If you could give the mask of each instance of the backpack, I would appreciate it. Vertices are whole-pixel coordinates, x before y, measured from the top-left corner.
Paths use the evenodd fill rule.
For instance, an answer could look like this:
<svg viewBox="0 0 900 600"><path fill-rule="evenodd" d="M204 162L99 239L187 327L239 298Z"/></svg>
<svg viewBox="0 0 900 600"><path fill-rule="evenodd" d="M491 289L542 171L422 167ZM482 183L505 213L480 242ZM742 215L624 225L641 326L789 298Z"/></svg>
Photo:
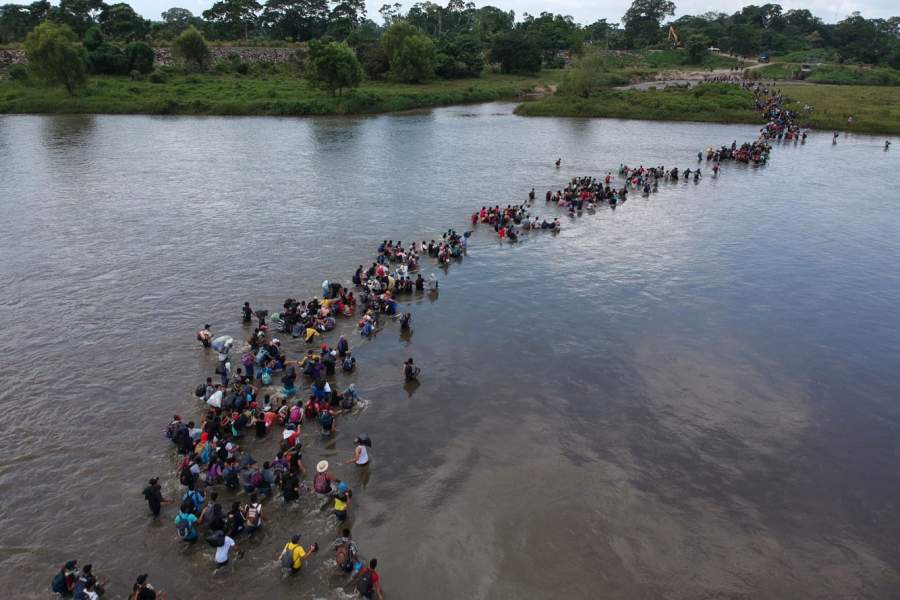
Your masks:
<svg viewBox="0 0 900 600"><path fill-rule="evenodd" d="M365 569L358 581L356 587L357 592L364 596L367 596L371 594L373 590L372 571L369 569Z"/></svg>
<svg viewBox="0 0 900 600"><path fill-rule="evenodd" d="M262 485L264 481L262 475L260 471L255 471L251 476L249 480L250 484L254 487L258 487Z"/></svg>
<svg viewBox="0 0 900 600"><path fill-rule="evenodd" d="M343 370L348 372L353 370L355 361L350 357L346 357L343 361L342 366Z"/></svg>
<svg viewBox="0 0 900 600"><path fill-rule="evenodd" d="M293 569L293 551L286 546L283 551L281 557L281 567L285 569Z"/></svg>
<svg viewBox="0 0 900 600"><path fill-rule="evenodd" d="M185 500L190 500L194 509L194 513L198 512L202 508L203 502L203 497L198 491L194 490L192 491L188 491L185 495Z"/></svg>
<svg viewBox="0 0 900 600"><path fill-rule="evenodd" d="M353 562L352 553L349 541L336 548L336 562L338 567L344 571L349 572L353 570Z"/></svg>
<svg viewBox="0 0 900 600"><path fill-rule="evenodd" d="M195 392L194 392L196 397L202 397L205 395L206 389L206 385L204 384L200 384L195 388Z"/></svg>
<svg viewBox="0 0 900 600"><path fill-rule="evenodd" d="M314 490L318 493L327 493L330 487L326 472L321 473L316 473L314 480Z"/></svg>
<svg viewBox="0 0 900 600"><path fill-rule="evenodd" d="M246 521L252 528L258 524L259 516L259 508L260 508L258 504L252 504L248 506Z"/></svg>
<svg viewBox="0 0 900 600"><path fill-rule="evenodd" d="M261 383L264 385L270 385L272 382L271 370L267 369L263 369L263 370L260 376Z"/></svg>
<svg viewBox="0 0 900 600"><path fill-rule="evenodd" d="M206 541L213 547L220 547L224 545L225 537L224 531L220 530L214 530L210 535L206 537Z"/></svg>
<svg viewBox="0 0 900 600"><path fill-rule="evenodd" d="M248 352L244 354L241 358L241 362L243 366L247 367L251 366L254 362L254 358L252 354Z"/></svg>
<svg viewBox="0 0 900 600"><path fill-rule="evenodd" d="M51 591L55 593L62 594L67 594L68 592L64 570L62 570L56 574L52 581L51 586Z"/></svg>
<svg viewBox="0 0 900 600"><path fill-rule="evenodd" d="M333 415L328 411L320 413L319 418L321 424L324 430L330 430L332 427L334 419Z"/></svg>
<svg viewBox="0 0 900 600"><path fill-rule="evenodd" d="M184 540L184 539L190 538L193 532L193 528L191 523L189 519L183 517L179 514L176 520L176 529L179 537Z"/></svg>

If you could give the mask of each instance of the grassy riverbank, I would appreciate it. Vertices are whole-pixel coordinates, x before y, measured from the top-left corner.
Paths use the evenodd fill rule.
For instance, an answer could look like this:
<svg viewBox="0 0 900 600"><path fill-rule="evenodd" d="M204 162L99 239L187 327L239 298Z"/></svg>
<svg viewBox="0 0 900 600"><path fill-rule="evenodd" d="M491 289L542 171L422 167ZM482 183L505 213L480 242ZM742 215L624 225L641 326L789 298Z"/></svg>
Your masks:
<svg viewBox="0 0 900 600"><path fill-rule="evenodd" d="M705 84L692 89L677 88L640 90L605 90L592 94L588 97L558 95L539 101L522 104L516 110L517 114L528 116L605 117L614 118L683 121L758 123L760 118L755 111L752 94L736 87L720 84Z"/></svg>
<svg viewBox="0 0 900 600"><path fill-rule="evenodd" d="M732 86L717 84L706 84L692 89L676 88L640 90L603 90L584 97L560 94L540 101L521 104L516 110L517 114L526 116L598 117L656 120L743 123L761 123L750 93ZM854 120L853 130L863 133L876 133L900 135L900 87L796 84L785 83L780 86L791 101L790 107L800 111L805 104L813 105L813 110L798 121L803 125L819 129L847 129L847 117L852 115Z"/></svg>
<svg viewBox="0 0 900 600"><path fill-rule="evenodd" d="M540 76L532 77L488 73L477 79L443 80L415 85L365 81L358 89L333 97L311 86L303 79L284 73L245 76L218 73L170 76L165 82L133 81L126 77L92 77L86 89L74 97L67 95L64 88L47 86L39 82L0 79L0 113L101 113L126 114L287 115L377 113L435 106L513 99L528 91L554 83L559 79L559 71L544 71Z"/></svg>
<svg viewBox="0 0 900 600"><path fill-rule="evenodd" d="M854 122L851 130L863 133L876 133L900 135L900 87L873 86L781 84L781 89L794 103L790 107L799 110L805 104L811 105L813 109L808 116L801 119L801 123L819 129L829 129L847 130L847 117L852 115Z"/></svg>

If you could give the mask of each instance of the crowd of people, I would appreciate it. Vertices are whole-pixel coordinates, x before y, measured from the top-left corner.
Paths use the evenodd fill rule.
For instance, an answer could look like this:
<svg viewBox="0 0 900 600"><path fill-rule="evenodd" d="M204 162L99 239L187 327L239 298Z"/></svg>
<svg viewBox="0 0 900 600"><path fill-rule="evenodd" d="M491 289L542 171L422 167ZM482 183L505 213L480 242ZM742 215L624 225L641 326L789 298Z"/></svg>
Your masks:
<svg viewBox="0 0 900 600"><path fill-rule="evenodd" d="M165 430L179 457L176 472L182 490L172 499L166 498L158 478L151 478L142 492L153 518L160 517L167 503L178 507L173 519L176 538L188 544L201 540L214 548L214 568L221 569L256 545L242 543L265 527L274 498L287 505L305 496L319 499L332 515L336 538L328 546L338 570L351 575L355 591L364 598L382 597L377 558L365 559L347 524L354 501L350 483L337 475L330 462L320 457L312 474L304 467L302 430L327 439L337 437L339 417L353 413L362 402L353 383L341 390L337 382L337 373L352 374L358 365L345 332L331 346L326 340L341 319L349 320L363 339L375 337L387 321L397 321L402 331L410 329L412 314L401 310L398 299L415 294L438 294L438 280L433 273L426 278L418 271L425 256L444 266L466 254L470 231L461 234L450 228L436 240L409 243L384 239L368 269L360 264L352 276L352 290L337 282L323 281L321 296L302 300L287 298L278 313L252 309L248 301L241 309L243 322L251 333L239 347L231 336L214 336L208 323L195 336L204 349L217 353L217 371L196 388L195 395L204 408L196 420L175 415ZM611 171L600 177L573 177L564 188L545 192L545 206L563 209L572 214L604 204L614 209L634 191L647 195L657 191L661 182L701 181L701 168L629 167L621 163L616 179ZM768 160L772 140L805 141L807 135L795 124L796 114L785 108L783 95L758 83L753 89L759 111L766 121L757 140L698 152L698 163L707 160L715 177L724 161L764 164ZM536 230L559 232L561 221L534 216L535 189L523 204L486 206L471 214L471 225L493 227L500 240L517 241L524 232ZM79 569L75 560L68 560L52 580L51 589L64 596L92 600L103 594L105 584L93 574L92 564ZM316 542L304 546L301 534L294 532L276 555L285 574L296 574L320 549ZM368 469L372 441L367 434L358 432L343 464ZM130 600L151 600L162 596L142 573L133 586ZM277 450L260 463L252 454L253 447L266 438L277 440ZM309 347L297 357L289 357L278 336L302 339ZM403 380L417 381L421 370L410 357L403 363Z"/></svg>

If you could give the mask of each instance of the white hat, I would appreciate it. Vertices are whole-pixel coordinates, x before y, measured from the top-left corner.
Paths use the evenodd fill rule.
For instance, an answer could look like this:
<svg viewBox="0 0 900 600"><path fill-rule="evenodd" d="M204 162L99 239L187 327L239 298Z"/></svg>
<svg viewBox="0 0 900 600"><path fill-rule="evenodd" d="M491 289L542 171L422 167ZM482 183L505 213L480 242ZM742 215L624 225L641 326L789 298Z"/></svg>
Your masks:
<svg viewBox="0 0 900 600"><path fill-rule="evenodd" d="M317 472L322 473L328 470L329 464L327 460L322 460L317 463L316 470Z"/></svg>

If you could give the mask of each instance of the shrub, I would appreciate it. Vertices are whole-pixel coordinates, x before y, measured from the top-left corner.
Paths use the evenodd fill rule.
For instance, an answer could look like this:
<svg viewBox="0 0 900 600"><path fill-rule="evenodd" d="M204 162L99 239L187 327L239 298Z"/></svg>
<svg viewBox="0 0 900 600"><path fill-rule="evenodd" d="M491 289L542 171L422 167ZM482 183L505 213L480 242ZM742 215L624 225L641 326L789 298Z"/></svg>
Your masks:
<svg viewBox="0 0 900 600"><path fill-rule="evenodd" d="M174 40L172 47L174 54L186 62L195 65L200 69L203 69L210 56L209 48L203 35L194 27L189 27Z"/></svg>
<svg viewBox="0 0 900 600"><path fill-rule="evenodd" d="M23 64L13 64L9 69L7 73L8 78L15 81L23 81L28 79L29 75L29 71L27 66Z"/></svg>
<svg viewBox="0 0 900 600"><path fill-rule="evenodd" d="M143 74L139 71L135 69L132 69L129 74L130 79L133 81L141 81L143 78Z"/></svg>
<svg viewBox="0 0 900 600"><path fill-rule="evenodd" d="M362 78L362 69L358 60L350 47L342 43L332 42L325 44L318 42L311 42L309 56L307 60L307 77L312 84L327 90L333 95L337 91L339 96L343 88L352 88L358 86Z"/></svg>
<svg viewBox="0 0 900 600"><path fill-rule="evenodd" d="M114 45L104 42L95 49L88 53L88 60L91 72L95 74L120 75L128 73L129 69L128 61L123 51Z"/></svg>
<svg viewBox="0 0 900 600"><path fill-rule="evenodd" d="M74 95L77 90L86 84L86 51L69 27L47 21L34 28L25 39L25 47L31 69L49 82L62 84L70 95Z"/></svg>
<svg viewBox="0 0 900 600"><path fill-rule="evenodd" d="M164 71L156 69L150 74L148 78L151 83L160 84L168 82L168 74Z"/></svg>
<svg viewBox="0 0 900 600"><path fill-rule="evenodd" d="M430 38L422 34L417 33L402 40L398 48L391 59L391 71L398 81L409 83L416 83L433 78L434 74L435 58L434 45Z"/></svg>
<svg viewBox="0 0 900 600"><path fill-rule="evenodd" d="M153 50L146 42L131 42L126 47L124 52L130 69L135 70L142 74L148 74L153 70L155 55Z"/></svg>
<svg viewBox="0 0 900 600"><path fill-rule="evenodd" d="M366 44L357 48L357 56L367 76L371 79L378 78L389 70L390 65L387 53L381 44L376 42L371 44Z"/></svg>

